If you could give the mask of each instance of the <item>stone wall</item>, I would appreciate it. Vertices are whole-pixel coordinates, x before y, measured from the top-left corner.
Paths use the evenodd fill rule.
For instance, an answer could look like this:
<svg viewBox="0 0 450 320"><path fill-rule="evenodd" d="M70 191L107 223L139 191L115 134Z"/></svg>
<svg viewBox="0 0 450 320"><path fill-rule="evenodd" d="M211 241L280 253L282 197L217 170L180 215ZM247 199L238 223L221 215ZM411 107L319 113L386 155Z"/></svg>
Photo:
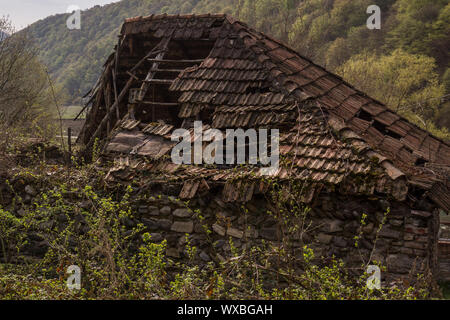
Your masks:
<svg viewBox="0 0 450 320"><path fill-rule="evenodd" d="M415 273L435 269L437 264L437 235L438 221L431 205L425 204L413 211L405 202L388 201L383 199L371 200L364 197L353 197L336 194L320 194L311 206L311 210L306 214L306 218L289 217L287 221L276 217L267 212L277 213L276 209L260 196L256 196L252 201L244 205L236 203L225 203L211 192L202 198L191 200L188 206L183 202L169 196L146 195L145 200L132 200L133 219L126 218L121 221L129 230L139 223L143 223L155 242L167 241L167 256L176 259L185 259L186 233L192 245L198 248L197 262L201 264L211 261L224 261L230 254L230 237L237 248L260 244L264 241L278 245L287 233L291 248L300 250L307 243L314 251L316 256L327 259L332 257L341 258L350 266L354 266L357 273L364 271L360 267L376 260L388 268L381 276L385 280L407 276L411 271ZM42 257L49 245L37 229L29 237L28 254ZM27 185L20 190L26 203L31 203L37 194L35 186ZM287 226L301 225L305 226L294 232L287 232ZM48 224L57 224L61 222L62 217L55 217L54 221L44 222ZM378 230L388 208L390 209L383 227ZM367 215L364 226L361 223L363 214ZM14 214L19 215L23 214L19 208ZM357 247L355 236L360 236ZM9 199L3 191L3 200ZM205 233L205 229L211 230L210 234Z"/></svg>
<svg viewBox="0 0 450 320"><path fill-rule="evenodd" d="M244 206L240 204L226 204L220 198L212 196L191 201L189 210L183 203L171 200L167 197L145 203L138 203L134 209L136 213L136 220L126 222L130 227L139 221L145 224L155 243L167 239L168 244L167 255L174 258L182 258L186 256L184 248L186 240L185 234L189 234L190 243L199 248L198 262L218 261L226 259L230 254L230 236L235 247L240 248L244 246L257 245L264 241L279 244L285 234L289 234L289 244L294 248L300 249L306 244L313 248L317 257L331 258L333 256L343 259L350 266L358 267L369 262L369 258L388 267L383 279L387 280L400 277L406 277L411 272L415 273L435 269L437 262L437 244L436 237L438 224L433 213L423 210L412 210L404 203L381 200L370 200L360 197L351 197L325 194L320 196L307 214L305 220L293 217L286 224L284 219L277 218L266 211L277 211L262 198L255 198ZM293 233L286 230L286 226L302 224L306 226ZM378 230L388 207L390 209L383 227ZM365 225L361 225L362 213L367 215ZM360 236L357 248L355 244L355 236ZM206 236L205 227L213 232Z"/></svg>

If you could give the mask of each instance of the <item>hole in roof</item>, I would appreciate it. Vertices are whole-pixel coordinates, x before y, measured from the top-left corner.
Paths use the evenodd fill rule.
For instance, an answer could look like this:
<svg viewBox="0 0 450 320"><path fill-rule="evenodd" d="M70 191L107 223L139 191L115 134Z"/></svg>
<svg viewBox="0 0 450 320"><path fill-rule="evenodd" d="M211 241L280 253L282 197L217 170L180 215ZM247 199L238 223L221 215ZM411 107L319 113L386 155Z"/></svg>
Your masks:
<svg viewBox="0 0 450 320"><path fill-rule="evenodd" d="M403 137L401 135L394 132L388 129L387 126L376 120L374 120L372 125L379 131L384 134L389 136L397 140L399 140ZM360 115L359 118L361 118Z"/></svg>
<svg viewBox="0 0 450 320"><path fill-rule="evenodd" d="M404 144L404 149L411 153L413 153L413 150L409 147L405 145Z"/></svg>
<svg viewBox="0 0 450 320"><path fill-rule="evenodd" d="M205 58L208 57L215 43L215 40L205 39L181 40L171 39L168 44L165 52L147 59L135 74L139 79L134 89L138 94L130 94L129 107L134 113L134 117L144 123L156 122L161 120L168 124L174 125L178 127L182 125L183 119L178 117L180 106L177 102L182 92L170 91L169 89L174 80L187 68L200 65ZM161 39L147 38L144 36L137 36L134 41L130 41L133 49L129 51L133 61L130 65L133 66L133 62L140 60L157 45L161 42ZM139 95L143 82L148 86L143 97ZM130 67L127 64L122 66L122 72L130 71ZM121 59L121 64L124 64L125 57Z"/></svg>
<svg viewBox="0 0 450 320"><path fill-rule="evenodd" d="M399 140L403 137L402 136L388 129L387 130L387 135L389 135L389 136L398 140Z"/></svg>
<svg viewBox="0 0 450 320"><path fill-rule="evenodd" d="M415 161L415 166L422 167L428 162L428 161L421 157L419 158Z"/></svg>
<svg viewBox="0 0 450 320"><path fill-rule="evenodd" d="M215 110L207 107L201 110L197 117L197 120L199 120L206 124L207 124L211 125L213 117L214 111Z"/></svg>
<svg viewBox="0 0 450 320"><path fill-rule="evenodd" d="M380 122L375 120L373 122L373 127L374 127L380 132L384 134L386 133L386 126Z"/></svg>
<svg viewBox="0 0 450 320"><path fill-rule="evenodd" d="M372 116L367 112L363 110L360 110L360 111L357 117L363 120L368 121L369 121L369 122L373 120Z"/></svg>
<svg viewBox="0 0 450 320"><path fill-rule="evenodd" d="M266 85L265 86L259 87L253 87L249 86L246 90L247 95L248 94L261 93L266 93L271 92L270 87L271 86Z"/></svg>

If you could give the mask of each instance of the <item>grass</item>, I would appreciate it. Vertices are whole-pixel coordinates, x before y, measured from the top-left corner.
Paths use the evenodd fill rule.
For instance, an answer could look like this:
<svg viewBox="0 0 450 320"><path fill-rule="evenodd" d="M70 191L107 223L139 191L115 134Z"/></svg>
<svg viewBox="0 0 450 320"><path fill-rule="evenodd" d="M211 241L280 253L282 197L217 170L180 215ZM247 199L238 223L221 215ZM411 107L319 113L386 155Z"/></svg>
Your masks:
<svg viewBox="0 0 450 320"><path fill-rule="evenodd" d="M65 106L61 108L62 114L62 119L67 120L73 120L79 113L82 110L83 106ZM85 114L83 113L79 118L79 119L83 119L85 118Z"/></svg>

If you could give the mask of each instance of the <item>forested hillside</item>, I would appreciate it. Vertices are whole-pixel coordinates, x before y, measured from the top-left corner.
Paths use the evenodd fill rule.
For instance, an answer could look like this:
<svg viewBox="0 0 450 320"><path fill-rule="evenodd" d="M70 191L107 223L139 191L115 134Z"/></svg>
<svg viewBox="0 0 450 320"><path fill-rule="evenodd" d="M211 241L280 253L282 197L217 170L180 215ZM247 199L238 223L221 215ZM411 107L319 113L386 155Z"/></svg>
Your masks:
<svg viewBox="0 0 450 320"><path fill-rule="evenodd" d="M386 104L415 123L445 139L449 139L450 115L450 74L449 63L450 41L450 4L448 0L228 0L124 0L104 7L97 6L82 13L81 30L67 30L66 25L67 14L49 17L30 26L28 30L40 47L42 60L46 63L55 80L66 89L69 97L67 103L79 103L82 95L91 88L98 76L103 63L115 44L121 23L128 17L161 13L228 13L261 31L281 40L315 62L337 73L362 90ZM369 30L365 24L369 16L366 12L368 5L376 4L381 8L382 20L381 30Z"/></svg>

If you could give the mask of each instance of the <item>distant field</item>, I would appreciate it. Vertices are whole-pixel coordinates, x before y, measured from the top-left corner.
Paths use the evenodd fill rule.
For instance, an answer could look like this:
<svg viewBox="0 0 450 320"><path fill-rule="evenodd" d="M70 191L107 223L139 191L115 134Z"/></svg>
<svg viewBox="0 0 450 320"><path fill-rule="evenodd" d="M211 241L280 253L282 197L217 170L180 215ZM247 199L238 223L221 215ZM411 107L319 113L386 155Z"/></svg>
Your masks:
<svg viewBox="0 0 450 320"><path fill-rule="evenodd" d="M63 106L62 108L61 106L62 118L62 119L67 120L73 120L79 113L82 110L83 106ZM84 113L78 118L81 119L85 119L85 113Z"/></svg>
<svg viewBox="0 0 450 320"><path fill-rule="evenodd" d="M83 107L81 106L61 106L62 126L62 133L64 138L67 138L68 130L69 126L72 130L72 139L75 140L80 132L85 120L86 115L84 112L76 121L72 120L79 114ZM60 136L60 132L58 132L57 137L59 140ZM59 123L59 118L54 120Z"/></svg>
<svg viewBox="0 0 450 320"><path fill-rule="evenodd" d="M450 215L442 214L440 216L440 220L441 222L450 223Z"/></svg>

